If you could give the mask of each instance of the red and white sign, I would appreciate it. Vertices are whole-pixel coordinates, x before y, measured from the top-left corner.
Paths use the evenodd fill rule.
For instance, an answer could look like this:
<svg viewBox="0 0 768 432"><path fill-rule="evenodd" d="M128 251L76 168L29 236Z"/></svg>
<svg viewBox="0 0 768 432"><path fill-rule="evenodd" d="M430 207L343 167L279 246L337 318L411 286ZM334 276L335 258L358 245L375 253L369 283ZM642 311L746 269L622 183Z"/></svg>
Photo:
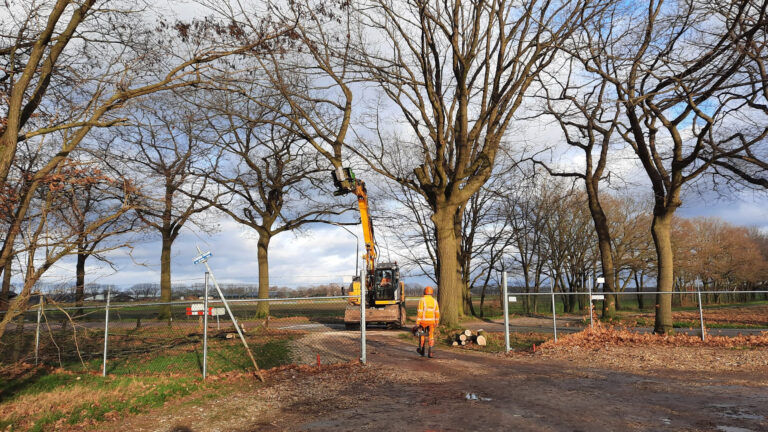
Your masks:
<svg viewBox="0 0 768 432"><path fill-rule="evenodd" d="M204 304L193 304L186 308L186 315L191 316L201 316L205 314L204 309ZM225 308L220 308L208 307L208 316L219 316L225 314Z"/></svg>

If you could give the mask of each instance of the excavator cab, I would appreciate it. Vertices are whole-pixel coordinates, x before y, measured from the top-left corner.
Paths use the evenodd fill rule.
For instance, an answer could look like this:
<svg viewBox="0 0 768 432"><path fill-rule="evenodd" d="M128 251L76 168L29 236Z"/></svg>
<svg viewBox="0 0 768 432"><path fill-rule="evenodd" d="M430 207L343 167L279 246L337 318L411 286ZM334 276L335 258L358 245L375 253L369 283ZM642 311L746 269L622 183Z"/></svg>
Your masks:
<svg viewBox="0 0 768 432"><path fill-rule="evenodd" d="M404 327L406 318L404 285L400 279L399 269L397 263L382 263L377 266L373 273L366 278L366 323L380 323L395 327ZM347 328L354 328L360 324L360 308L358 299L353 297L348 300L350 304L345 311L345 324ZM359 296L361 287L360 278L356 277L350 285L348 296Z"/></svg>
<svg viewBox="0 0 768 432"><path fill-rule="evenodd" d="M400 281L399 269L397 263L382 263L376 269L372 277L367 278L366 292L366 303L368 307L374 307L395 304L403 300L404 294ZM355 276L347 291L347 295L352 296L359 296L361 287L360 278ZM349 299L350 303L359 304L359 300L353 297Z"/></svg>
<svg viewBox="0 0 768 432"><path fill-rule="evenodd" d="M400 287L399 284L399 269L396 263L383 263L378 265L374 272L372 284L368 291L368 303L371 307L394 304L398 304Z"/></svg>

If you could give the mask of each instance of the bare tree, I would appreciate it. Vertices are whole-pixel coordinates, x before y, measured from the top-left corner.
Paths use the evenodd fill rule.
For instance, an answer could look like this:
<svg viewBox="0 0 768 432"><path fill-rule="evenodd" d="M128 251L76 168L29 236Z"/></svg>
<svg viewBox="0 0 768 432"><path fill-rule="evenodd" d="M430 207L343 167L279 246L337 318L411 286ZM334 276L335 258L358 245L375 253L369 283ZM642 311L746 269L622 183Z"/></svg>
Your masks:
<svg viewBox="0 0 768 432"><path fill-rule="evenodd" d="M454 324L464 312L464 281L460 257L462 216L468 201L490 178L501 141L535 76L552 62L560 42L573 31L575 22L591 14L587 1L527 2L522 5L508 1L436 3L415 0L396 2L371 0L361 3L321 4L309 1L274 6L289 22L304 18L295 28L294 57L276 54L261 63L268 82L288 101L287 126L313 145L336 169L342 166L342 150L344 146L366 162L370 169L413 190L424 198L431 210L430 218L437 235L437 275L443 322ZM373 139L358 134L356 140L349 139L353 118L353 94L364 91L363 82L373 83L388 101L381 111L370 112ZM381 125L395 123L385 114L393 109L401 114L409 136L397 136L402 146L395 144L391 131L384 131ZM406 167L397 165L392 158L411 161ZM296 81L297 74L307 79Z"/></svg>
<svg viewBox="0 0 768 432"><path fill-rule="evenodd" d="M410 0L397 5L386 1L372 1L360 8L362 26L385 42L387 49L367 44L361 35L354 58L363 77L375 83L404 120L409 134L393 137L393 133L382 128L394 120L382 111L377 113L375 130L379 139L361 141L352 148L374 170L422 195L432 211L431 220L436 233L437 273L443 321L453 325L464 312L463 308L466 278L462 275L461 254L461 230L464 211L471 198L491 177L501 142L536 77L555 59L559 44L573 32L575 22L590 14L588 2L528 2L523 5L508 1L436 3ZM399 152L409 155L412 163L404 167L393 164L390 155ZM405 146L393 152L396 143Z"/></svg>
<svg viewBox="0 0 768 432"><path fill-rule="evenodd" d="M125 192L133 193L132 181L122 177L120 173L110 171L103 158L110 156L104 153L97 157L98 150L73 153L77 158L77 169L71 172L81 176L86 173L91 177L91 181L85 182L70 183L61 192L63 205L57 206L53 211L58 221L68 226L71 231L77 233L76 261L75 270L76 277L75 292L75 306L82 306L85 295L85 265L88 258L93 257L106 263L110 261L101 253L128 245L113 241L118 236L130 232L136 227L137 219L132 212L120 212L119 217L108 218L125 203ZM106 219L105 223L90 231L86 229L94 220ZM107 246L106 241L112 242ZM78 314L83 312L79 309Z"/></svg>
<svg viewBox="0 0 768 432"><path fill-rule="evenodd" d="M151 104L146 104L134 115L136 127L124 130L121 139L116 145L122 146L121 150L114 149L115 154L120 152L124 170L128 170L141 177L136 183L143 198L137 208L138 217L151 229L157 232L161 238L160 279L161 299L164 303L172 300L171 274L172 247L186 223L192 223L201 229L205 228L205 222L197 216L212 208L218 197L215 185L208 177L195 176L197 166L209 163L210 148L206 143L210 141L204 136L205 120L195 108L183 106L175 98L154 98ZM170 318L170 306L161 306L158 319ZM217 169L217 163L214 159L212 169Z"/></svg>
<svg viewBox="0 0 768 432"><path fill-rule="evenodd" d="M765 29L768 25L765 2L757 0L739 2L735 5L712 3L707 5L713 16L726 22L737 30L730 33L737 51L746 54L745 67L737 73L737 78L742 84L727 92L725 96L720 98L720 103L729 104L740 114L738 121L733 121L729 128L723 128L736 140L754 140L753 136L739 135L739 129L751 129L758 132L764 131L768 115L768 33ZM719 175L727 179L742 184L749 184L768 189L768 146L763 135L763 141L756 145L744 146L743 152L733 153L726 147L721 146L716 139L709 140L709 151L703 152L702 160L712 160ZM751 37L742 37L753 32ZM713 157L713 154L726 157Z"/></svg>
<svg viewBox="0 0 768 432"><path fill-rule="evenodd" d="M23 265L22 270L23 285L20 293L11 303L0 324L0 338L10 320L23 313L33 289L46 271L58 261L68 255L77 254L81 238L86 237L97 244L116 233L107 227L114 227L113 222L132 209L130 204L132 189L127 183L107 177L87 165L68 158L49 176L45 180L43 185L36 190L35 198L30 207L34 211L28 212L24 220L22 234L14 246L15 250ZM68 205L74 189L80 189L101 184L108 188L110 183L117 183L123 187L123 200L118 200L113 204L113 208L98 217L88 219L84 224L71 223L66 219L70 216L59 211ZM94 250L97 254L106 250Z"/></svg>
<svg viewBox="0 0 768 432"><path fill-rule="evenodd" d="M210 178L222 187L223 197L214 203L217 208L239 223L253 229L258 234L257 251L259 282L258 297L264 299L269 298L269 248L271 240L280 233L297 230L308 224L329 222L331 216L343 214L347 209L333 210L339 206L329 203L322 196L330 192L312 186L325 180L327 169L318 163L315 153L305 140L277 125L279 113L275 113L251 102L256 96L259 88L255 88L248 98L239 97L236 93L225 94L214 106L213 116L209 121L209 129L216 132L216 145L225 153L219 169L207 167L198 175ZM260 301L257 310L257 317L263 317L269 315L269 303ZM323 179L316 179L318 174L322 174Z"/></svg>
<svg viewBox="0 0 768 432"><path fill-rule="evenodd" d="M616 297L609 295L617 290L616 284L614 255L609 221L601 201L600 185L609 172L607 168L609 151L619 124L620 113L615 101L610 101L610 85L604 81L580 82L579 76L580 70L574 59L570 58L565 61L565 67L549 76L547 80L541 80L541 88L546 106L545 112L556 120L568 145L582 151L584 156L584 166L577 169L563 170L552 168L545 162L540 162L551 175L576 178L583 181L585 188L588 205L597 236L602 272L605 279L604 290L608 295L603 303L603 318L613 318L616 308Z"/></svg>
<svg viewBox="0 0 768 432"><path fill-rule="evenodd" d="M8 1L0 22L0 96L4 103L0 105L0 193L9 198L3 205L10 205L8 227L0 252L0 269L5 269L12 256L23 225L30 219L27 214L39 188L43 187L94 128L115 126L125 121L120 111L132 100L149 94L199 84L206 65L234 54L271 49L264 43L285 33L285 29L267 24L263 18L253 17L255 31L244 32L233 22L222 23L210 20L185 23L157 22L154 7L133 2L116 2L103 0ZM42 153L45 157L33 172L13 171L21 143L32 142L52 150ZM21 295L14 301L16 311L24 307L30 285L25 284ZM28 272L30 266L23 266L22 272ZM33 235L25 240L40 238Z"/></svg>
<svg viewBox="0 0 768 432"><path fill-rule="evenodd" d="M652 231L657 255L658 284L657 309L654 331L661 334L672 331L671 296L674 285L674 265L670 223L676 210L682 204L681 195L683 187L711 169L716 160L725 159L727 155L742 155L765 138L768 128L762 127L745 134L743 130L724 134L723 125L739 118L739 110L727 101L730 93L743 86L737 73L744 68L746 54L738 49L739 43L752 40L760 29L759 25L739 26L749 20L745 17L758 17L756 23L764 22L766 4L754 9L749 1L732 2L726 7L731 20L711 20L711 10L702 1L690 0L669 4L661 0L650 0L641 8L620 2L613 4L599 19L588 22L579 34L579 41L568 52L580 61L586 73L607 83L621 108L621 137L630 145L650 182L654 196Z"/></svg>

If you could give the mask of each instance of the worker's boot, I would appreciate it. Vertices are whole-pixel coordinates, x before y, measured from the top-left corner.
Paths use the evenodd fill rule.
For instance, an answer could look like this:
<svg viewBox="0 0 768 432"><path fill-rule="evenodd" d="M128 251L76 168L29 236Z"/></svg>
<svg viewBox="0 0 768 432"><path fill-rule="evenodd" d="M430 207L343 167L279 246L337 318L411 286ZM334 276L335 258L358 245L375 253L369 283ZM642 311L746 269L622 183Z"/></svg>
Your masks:
<svg viewBox="0 0 768 432"><path fill-rule="evenodd" d="M430 346L428 350L428 358L434 358L433 352L432 351L432 347Z"/></svg>
<svg viewBox="0 0 768 432"><path fill-rule="evenodd" d="M426 355L425 354L424 346L420 345L417 349L417 352L422 356Z"/></svg>

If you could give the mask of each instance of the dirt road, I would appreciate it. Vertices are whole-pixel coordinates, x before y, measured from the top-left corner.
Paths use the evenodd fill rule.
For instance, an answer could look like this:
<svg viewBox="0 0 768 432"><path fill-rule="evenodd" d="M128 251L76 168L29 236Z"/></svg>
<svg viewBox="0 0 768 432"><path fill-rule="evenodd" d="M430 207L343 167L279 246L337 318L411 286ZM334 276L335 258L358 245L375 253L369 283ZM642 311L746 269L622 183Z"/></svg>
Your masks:
<svg viewBox="0 0 768 432"><path fill-rule="evenodd" d="M217 400L179 403L151 413L118 421L114 426L123 430L148 431L352 431L365 430L388 431L502 431L720 431L727 432L768 431L768 376L753 367L718 373L665 369L647 370L640 361L636 370L619 372L603 367L534 355L503 356L444 349L437 351L438 358L430 360L418 357L414 346L396 338L392 332L371 331L368 366L329 370L316 373L283 372L272 377L269 386L242 385L238 391ZM759 360L765 363L768 353L760 351ZM98 429L107 429L113 426L101 424ZM687 350L679 355L691 356Z"/></svg>

